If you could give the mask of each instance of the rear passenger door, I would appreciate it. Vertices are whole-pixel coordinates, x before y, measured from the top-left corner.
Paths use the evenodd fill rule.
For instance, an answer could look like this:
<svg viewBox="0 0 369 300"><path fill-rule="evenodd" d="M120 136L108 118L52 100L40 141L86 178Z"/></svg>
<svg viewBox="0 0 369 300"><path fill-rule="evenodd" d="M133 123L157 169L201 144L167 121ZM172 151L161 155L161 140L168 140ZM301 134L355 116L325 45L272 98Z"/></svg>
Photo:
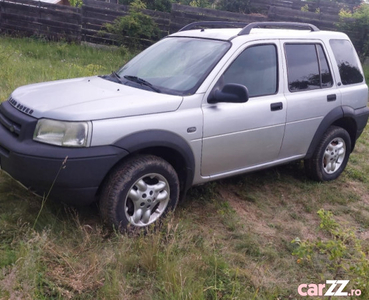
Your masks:
<svg viewBox="0 0 369 300"><path fill-rule="evenodd" d="M341 104L341 95L336 87L332 74L331 63L327 57L324 44L319 41L311 41L307 42L295 41L282 41L286 67L285 82L285 95L287 102L287 114L285 134L279 158L300 157L306 153L316 131L323 118L332 110Z"/></svg>

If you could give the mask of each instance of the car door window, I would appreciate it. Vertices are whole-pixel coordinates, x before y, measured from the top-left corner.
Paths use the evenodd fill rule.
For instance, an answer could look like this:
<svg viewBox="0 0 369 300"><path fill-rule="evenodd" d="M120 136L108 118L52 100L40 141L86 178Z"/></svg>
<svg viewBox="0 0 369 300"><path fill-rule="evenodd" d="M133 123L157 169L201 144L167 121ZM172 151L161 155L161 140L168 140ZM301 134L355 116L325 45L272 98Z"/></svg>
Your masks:
<svg viewBox="0 0 369 300"><path fill-rule="evenodd" d="M222 77L222 85L231 83L235 83L243 85L247 87L249 92L250 97L269 95L275 94L277 90L278 67L276 46L271 44L263 45L252 46L243 51L233 62L226 71Z"/></svg>
<svg viewBox="0 0 369 300"><path fill-rule="evenodd" d="M288 80L289 90L292 92L311 90L331 87L333 83L332 77L327 60L322 47L320 44L286 44L285 49L287 64Z"/></svg>

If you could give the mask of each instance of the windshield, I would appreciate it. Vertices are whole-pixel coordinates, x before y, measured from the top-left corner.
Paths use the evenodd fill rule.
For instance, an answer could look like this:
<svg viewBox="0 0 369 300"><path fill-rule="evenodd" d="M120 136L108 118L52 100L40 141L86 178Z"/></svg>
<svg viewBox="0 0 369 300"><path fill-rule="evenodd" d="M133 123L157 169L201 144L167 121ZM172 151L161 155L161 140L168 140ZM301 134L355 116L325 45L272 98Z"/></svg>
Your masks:
<svg viewBox="0 0 369 300"><path fill-rule="evenodd" d="M164 93L180 95L188 95L194 93L215 65L230 47L229 43L224 41L200 39L188 38L166 38L155 44L138 55L120 69L117 73L121 78L132 80L137 84L139 80L149 84Z"/></svg>

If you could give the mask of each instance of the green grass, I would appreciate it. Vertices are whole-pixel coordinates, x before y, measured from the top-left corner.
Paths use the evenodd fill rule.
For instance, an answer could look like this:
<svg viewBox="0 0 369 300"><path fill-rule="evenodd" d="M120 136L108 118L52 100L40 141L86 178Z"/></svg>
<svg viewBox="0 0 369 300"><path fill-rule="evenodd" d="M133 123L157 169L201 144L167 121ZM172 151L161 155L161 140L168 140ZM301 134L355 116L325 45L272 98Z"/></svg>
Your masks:
<svg viewBox="0 0 369 300"><path fill-rule="evenodd" d="M126 62L128 58L127 52L124 48L118 49L105 49L76 45L69 45L65 43L53 43L32 39L26 39L6 38L2 37L0 44L0 61L2 78L0 82L0 99L4 99L9 96L9 93L19 86L31 83L61 79L110 73L112 70L116 70Z"/></svg>
<svg viewBox="0 0 369 300"><path fill-rule="evenodd" d="M364 66L364 69L366 81L369 86L369 65L365 65L367 66Z"/></svg>
<svg viewBox="0 0 369 300"><path fill-rule="evenodd" d="M368 245L369 231L369 178L368 147L369 130L365 130L359 141L346 170L338 180L322 184L307 180L300 162L224 180L191 189L186 199L160 230L133 238L111 232L102 224L96 206L76 209L47 201L34 228L34 223L42 206L42 200L24 191L17 183L0 173L0 299L174 299L298 299L297 288L300 283L323 283L335 275L326 271L322 274L320 264L300 264L292 254L297 245L291 243L297 236L302 240L327 237L319 230L319 219L316 213L320 208L332 211L341 224L353 227ZM52 43L30 39L20 39L0 37L0 94L3 101L19 85L48 80L109 73L123 64L130 55L119 49L99 49L83 46ZM366 66L367 78L369 70Z"/></svg>

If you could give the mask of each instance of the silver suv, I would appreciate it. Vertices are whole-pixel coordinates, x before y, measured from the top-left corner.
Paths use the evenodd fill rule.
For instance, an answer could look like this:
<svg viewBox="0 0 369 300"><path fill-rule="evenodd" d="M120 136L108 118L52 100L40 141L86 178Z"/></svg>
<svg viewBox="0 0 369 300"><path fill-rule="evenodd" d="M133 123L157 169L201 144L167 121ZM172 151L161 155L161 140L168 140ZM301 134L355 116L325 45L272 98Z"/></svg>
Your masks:
<svg viewBox="0 0 369 300"><path fill-rule="evenodd" d="M360 62L349 38L343 33L323 31L311 24L291 23L252 23L242 28L223 28L234 24L216 23L221 29L209 28L213 23L200 22L191 24L151 46L111 75L48 82L19 87L0 107L0 163L2 170L39 195L44 195L56 180L49 196L64 202L82 205L99 199L102 216L108 224L121 229L144 227L158 221L177 205L178 201L191 186L296 160L304 160L308 176L319 181L333 180L341 174L355 145L367 122L369 111L367 107L368 91Z"/></svg>

